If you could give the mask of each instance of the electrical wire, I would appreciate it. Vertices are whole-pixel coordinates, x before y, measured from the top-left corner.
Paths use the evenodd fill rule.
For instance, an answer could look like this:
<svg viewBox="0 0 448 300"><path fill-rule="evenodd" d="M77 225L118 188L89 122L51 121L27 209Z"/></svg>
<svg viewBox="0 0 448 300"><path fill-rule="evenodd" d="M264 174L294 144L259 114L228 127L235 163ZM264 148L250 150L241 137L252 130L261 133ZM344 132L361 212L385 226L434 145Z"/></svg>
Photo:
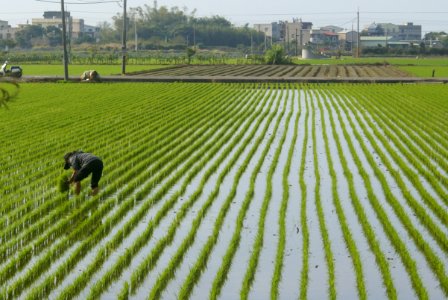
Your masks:
<svg viewBox="0 0 448 300"><path fill-rule="evenodd" d="M122 1L118 0L106 0L100 1L102 0L86 1L80 1L78 0L78 2L69 2L65 1L65 4L85 5L94 4L114 3L118 3ZM60 3L60 1L52 0L34 0L39 2L54 3ZM75 0L70 0L73 1Z"/></svg>

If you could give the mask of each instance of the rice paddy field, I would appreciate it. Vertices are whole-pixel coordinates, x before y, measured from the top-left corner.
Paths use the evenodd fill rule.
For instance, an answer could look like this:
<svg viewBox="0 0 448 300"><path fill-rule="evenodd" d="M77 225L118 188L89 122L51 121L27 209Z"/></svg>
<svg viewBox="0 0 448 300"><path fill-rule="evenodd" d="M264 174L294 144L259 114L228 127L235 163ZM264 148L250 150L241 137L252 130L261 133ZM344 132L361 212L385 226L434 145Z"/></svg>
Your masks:
<svg viewBox="0 0 448 300"><path fill-rule="evenodd" d="M102 84L54 83L22 83L17 98L0 111L0 299L353 299L447 299L448 290L448 86L441 84L394 84L124 83ZM89 196L89 180L84 180L81 194L75 197L72 191L60 193L57 179L65 175L63 154L78 149L91 152L102 158L105 166L98 196Z"/></svg>

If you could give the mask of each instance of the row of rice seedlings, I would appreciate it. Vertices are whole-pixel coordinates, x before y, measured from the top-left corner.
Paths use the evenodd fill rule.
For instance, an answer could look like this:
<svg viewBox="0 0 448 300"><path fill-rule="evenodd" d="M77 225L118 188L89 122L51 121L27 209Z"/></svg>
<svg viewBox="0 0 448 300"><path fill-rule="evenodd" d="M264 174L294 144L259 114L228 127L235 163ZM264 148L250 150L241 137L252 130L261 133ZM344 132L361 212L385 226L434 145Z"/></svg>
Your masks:
<svg viewBox="0 0 448 300"><path fill-rule="evenodd" d="M102 212L103 213L113 207L115 201L112 200L107 202L111 204L109 204L105 207L109 209L99 209L95 212L98 213ZM65 248L69 245L67 245L63 243L60 243L58 244L64 248ZM167 172L163 172L160 174L169 174L168 170L165 171ZM152 181L155 182L157 182L157 180ZM99 218L101 218L101 215L99 215ZM56 249L60 247L58 247L53 248ZM180 159L179 160L177 163L179 163ZM133 200L132 203L130 204L133 204ZM188 156L188 154L185 155ZM44 266L46 266L45 263ZM58 253L60 252L59 250ZM160 179L159 177L158 179ZM43 261L45 261L44 259Z"/></svg>
<svg viewBox="0 0 448 300"><path fill-rule="evenodd" d="M380 140L385 148L398 165L403 172L412 183L413 185L434 214L440 218L443 224L448 224L448 216L442 206L439 205L435 199L431 197L418 179L418 175L412 172L407 165L393 150L383 136L367 117L365 111L360 111L366 121L368 126L373 130L376 139ZM445 234L434 222L431 216L427 212L425 207L418 203L418 201L411 194L408 189L399 172L394 171L390 173L396 181L409 205L426 228L444 250L448 252L448 240ZM384 164L389 170L393 170L391 163L382 152L375 148L382 160ZM396 138L386 131L386 135L392 142L397 143ZM354 110L349 101L347 98L347 105L350 109ZM409 161L413 161L412 157L408 156ZM362 123L361 126L365 126Z"/></svg>
<svg viewBox="0 0 448 300"><path fill-rule="evenodd" d="M319 168L317 151L316 132L316 114L315 105L313 99L311 99L312 126L312 141L314 169L314 173L316 180L314 195L316 206L320 230L322 237L324 248L326 261L328 270L329 282L329 295L330 299L336 299L335 276L334 257L331 248L331 242L328 235L328 230L325 224L325 217L322 206L320 190L320 185L321 185ZM314 93L314 98L317 98L316 101L320 101L319 100Z"/></svg>
<svg viewBox="0 0 448 300"><path fill-rule="evenodd" d="M411 88L408 93L411 96L406 99L402 99L412 103L412 107L420 111L420 117L429 125L434 128L438 128L440 138L443 139L442 143L447 143L446 139L448 139L448 133L442 128L446 128L448 125L446 118L446 105L442 104L444 102L438 102L432 99L446 99L446 86L437 86L433 85L428 92L431 96L425 99L431 99L430 102L424 101L426 102L418 101L420 95L423 94L422 91L416 91L415 88Z"/></svg>
<svg viewBox="0 0 448 300"><path fill-rule="evenodd" d="M153 183L160 182L162 177L173 172L179 164L189 158L189 162L174 174L151 199L145 201L139 210L115 236L115 238L108 243L107 247L103 247L104 251L97 255L92 265L90 272L96 271L99 265L102 265L107 257L113 249L115 249L130 232L135 225L143 218L147 210L164 195L185 172L187 170L204 154L200 153L192 157L192 153L198 148L197 146L204 143L204 141L208 140L213 132L205 135L194 143L186 153L180 155L155 176L159 177L152 180L152 184L148 182L147 186L153 186ZM116 224L134 204L135 197L127 199L121 205L116 213L105 221L106 225L100 226L91 237L87 238L92 246L100 241L110 230L111 224ZM76 288L82 287L82 284L86 284L87 275L78 279ZM48 289L48 287L42 286L37 286L33 291L32 295ZM65 263L58 268L57 273L66 272L67 268L67 263ZM71 261L69 265L73 266L80 257L70 257ZM216 125L215 131L222 125L219 121ZM57 275L58 278L62 278L66 273ZM138 197L144 197L140 189ZM82 244L89 243L86 239ZM103 227L108 229L106 232ZM102 256L101 253L107 253ZM95 218L94 214L91 218Z"/></svg>
<svg viewBox="0 0 448 300"><path fill-rule="evenodd" d="M300 273L300 288L299 299L306 299L307 297L308 280L309 260L309 233L307 221L306 205L307 191L307 187L305 181L305 174L306 156L308 147L308 140L309 107L308 100L309 94L308 89L305 89L305 97L304 101L306 105L304 136L304 140L301 151L301 157L299 173L299 183L301 195L300 196L300 222L302 231L302 269Z"/></svg>
<svg viewBox="0 0 448 300"><path fill-rule="evenodd" d="M260 216L258 220L258 225L257 232L253 246L253 250L251 254L241 288L240 297L247 300L256 271L261 250L263 246L264 238L264 232L266 216L272 196L272 179L278 164L279 159L289 126L290 120L294 109L291 108L286 118L283 134L278 144L270 165L266 178L266 189L260 210ZM279 119L283 118L283 112L279 117ZM282 92L279 97L283 97ZM288 97L284 97L286 102Z"/></svg>
<svg viewBox="0 0 448 300"><path fill-rule="evenodd" d="M39 210L35 208L37 207L31 203L29 204L33 206L30 207L30 209L34 209L33 210L31 214L26 214L26 211L24 212L27 217L27 218L31 218L32 215L37 216L35 215L41 214ZM46 211L42 214L45 215L47 214L47 211ZM12 219L11 217L10 219ZM117 129L118 131L118 128Z"/></svg>
<svg viewBox="0 0 448 300"><path fill-rule="evenodd" d="M340 110L338 106L341 105L356 138L359 141L363 151L370 165L374 170L376 175L382 184L386 197L388 200L393 198L393 196L388 188L388 185L384 177L375 163L372 155L367 150L364 144L352 121L350 116L340 102L336 100L332 105L338 117L344 135L354 160L359 167L359 172L364 182L367 192L368 198L374 209L389 239L399 255L410 277L412 285L418 296L424 299L429 297L418 273L416 263L410 255L405 244L395 229L382 206L374 193L370 178L366 171L362 168L362 164L360 160L359 155L355 149L347 130L345 123L343 122ZM368 137L371 143L375 142L372 137ZM401 209L399 216L401 218L404 213ZM410 229L405 226L408 230Z"/></svg>
<svg viewBox="0 0 448 300"><path fill-rule="evenodd" d="M438 167L448 173L448 162L438 153L433 150L437 147L431 147L428 143L428 141L423 142L422 132L420 128L418 134L411 129L412 123L412 119L408 117L403 117L403 115L392 114L389 110L387 110L384 104L375 106L367 101L364 101L364 97L360 98L358 97L357 101L370 108L376 112L376 116L391 129L400 139L413 154L415 156L419 158L432 174L430 176L427 172L423 172L423 174L428 181L432 182L435 189L442 197L442 199L448 199L448 197L441 193L446 193L445 191L441 191L437 184L433 183L435 179L439 180L445 187L448 183L448 178L440 173ZM378 97L378 102L387 103L386 94L382 97ZM394 123L389 120L394 118ZM399 96L395 96L391 99L395 99ZM432 163L435 162L437 167ZM429 134L427 132L423 135ZM387 96L388 99L391 96Z"/></svg>
<svg viewBox="0 0 448 300"><path fill-rule="evenodd" d="M33 156L34 160L36 156L45 157L50 156L54 156L54 149L56 148L53 142L48 146L48 142L44 144L39 142L37 145L35 139L30 139L33 144L29 146L35 150L31 153L27 153L27 152L20 156L20 163L26 165L20 169L22 173L26 174L27 178L33 178L40 180L34 180L30 179L29 184L24 185L20 188L14 189L14 196L13 198L17 197L21 189L23 190L24 186L28 187L41 184L41 178L43 177L39 176L39 172L43 174L54 173L54 163L46 164L40 164L40 168L35 168L34 163L27 163L26 161L32 158L30 154L34 155ZM37 122L33 122L32 128L29 130L34 132L39 130L36 130ZM52 169L51 172L42 168L42 166ZM48 127L48 123L49 122L45 121L46 125L44 125ZM28 149L26 146L21 149ZM110 99L112 103L114 103L113 99ZM54 174L50 175L50 177L54 177ZM42 118L40 119L46 120L46 118ZM28 166L29 170L26 169ZM22 180L19 181L22 183ZM40 113L40 109L38 112Z"/></svg>
<svg viewBox="0 0 448 300"><path fill-rule="evenodd" d="M448 143L446 138L443 138L445 131L441 129L440 124L434 124L432 115L428 115L429 111L426 104L422 106L418 103L421 102L420 98L424 99L429 99L425 96L422 96L420 91L417 95L422 97L418 98L413 94L403 91L401 92L406 93L406 97L401 96L395 97L394 103L389 103L388 108L396 113L398 118L401 120L405 119L409 124L409 128L418 133L434 150L445 158L445 160L448 159ZM381 105L384 105L384 101L387 101L387 99L382 100L380 96L378 100ZM425 93L431 92L429 88L425 88ZM431 111L431 114L436 113L435 111ZM431 135L427 134L431 131ZM412 122L408 121L412 120Z"/></svg>
<svg viewBox="0 0 448 300"><path fill-rule="evenodd" d="M282 175L282 183L283 193L279 213L278 224L279 228L278 233L278 240L276 254L275 266L273 276L271 283L271 299L278 299L279 291L279 284L282 277L282 273L286 238L286 214L288 207L288 203L290 199L289 184L288 178L291 168L291 163L298 134L298 125L301 112L301 107L299 102L298 112L294 120L294 124L293 135L289 149L288 154ZM291 110L295 109L293 100Z"/></svg>
<svg viewBox="0 0 448 300"><path fill-rule="evenodd" d="M238 183L242 175L246 169L257 148L258 148L263 138L259 137L255 142L250 151L243 162L239 167L233 181L232 187L229 194L225 200L223 205L215 221L213 228L213 232L209 237L199 254L199 257L191 268L179 292L179 298L188 298L191 294L193 288L200 276L212 251L212 250L218 239L224 219L232 201L235 196ZM203 208L208 208L208 207L219 192L220 186L227 174L249 144L258 130L262 122L269 116L262 131L261 136L264 136L276 112L275 111L269 115L270 108L272 105L273 101L270 101L269 107L265 111L252 130L236 151L231 159L220 174L214 189L206 201L207 206ZM271 96L272 90L265 95L262 105L262 107L266 107L266 102ZM196 232L190 232L190 236L192 236Z"/></svg>
<svg viewBox="0 0 448 300"><path fill-rule="evenodd" d="M240 121L236 122L231 120L225 130L227 132L226 136L220 139L214 139L214 147L207 155L203 155L201 162L188 173L184 182L179 190L165 203L170 205L164 205L165 209L160 211L150 222L147 227L147 231L157 226L162 218L166 213L167 209L172 207L179 197L181 197L192 180L201 170L205 165L205 163L212 160L215 155L233 136L236 128L239 128L243 122L253 109L246 107L242 110L243 115L237 114L231 117L236 118ZM204 186L207 180L216 169L220 163L228 154L231 150L233 146L238 140L234 139L231 144L220 156L210 168L206 171L200 184L189 200L184 203L180 209L173 222L167 231L167 234L164 238L160 239L154 249L157 249L157 254L162 254L164 247L171 243L176 229L188 210L201 194ZM90 299L95 299L109 286L113 279L117 278L121 273L123 268L119 263L115 263L100 280L96 282L90 291L89 296ZM133 244L128 247L130 255L135 254L146 244L151 234L142 233ZM251 122L246 122L246 129L250 126ZM238 137L245 133L243 129ZM256 105L253 100L251 106ZM253 119L258 114L253 114Z"/></svg>
<svg viewBox="0 0 448 300"><path fill-rule="evenodd" d="M390 108L392 113L398 112L397 119L400 123L406 124L409 126L401 126L403 131L411 132L418 135L420 139L425 141L427 145L434 148L433 151L435 151L444 158L448 158L447 142L444 136L445 132L443 129L443 119L436 120L432 115L444 111L448 108L433 108L434 104L439 98L446 99L443 97L444 91L444 87L428 85L430 86L422 86L417 90L410 92L407 90L403 90L396 88L386 95L381 95L378 99L377 109L385 113L390 111L385 110L384 104L393 99L395 104ZM404 92L407 97L401 97Z"/></svg>
<svg viewBox="0 0 448 300"><path fill-rule="evenodd" d="M114 126L114 136L118 136L116 137L119 138L119 130L121 129L125 129L127 132L127 127L129 126L124 126L124 123L122 127L121 125L121 128L117 126ZM32 205L29 210L34 209L33 213L36 214L35 209L36 208L34 204L33 206L31 202L30 205ZM102 132L103 135L107 135L107 132ZM145 119L143 118L138 118L142 121ZM27 213L28 211L23 212L27 215L28 215ZM54 166L51 166L51 168L54 168ZM122 120L125 122L126 122L126 120ZM156 124L157 124L157 122L153 122ZM86 130L89 130L87 127ZM133 117L134 119L136 118L134 117ZM53 175L52 175L53 177L55 176ZM131 120L133 119L128 119ZM92 130L94 129L89 129ZM100 147L103 148L105 147ZM155 114L154 116L156 116ZM122 131L123 133L123 130Z"/></svg>
<svg viewBox="0 0 448 300"><path fill-rule="evenodd" d="M282 117L278 117L274 129L259 158L256 165L252 171L250 178L250 185L244 199L236 220L236 226L229 246L224 256L220 267L217 272L212 284L212 288L208 297L215 300L219 295L228 273L234 256L238 248L241 237L241 232L246 214L253 198L255 187L255 182L258 175L276 134ZM266 126L261 136L256 140L255 145L259 145L267 130ZM252 148L248 156L252 157L256 150L256 148ZM280 104L280 96L274 111L277 112ZM232 190L236 191L237 182L234 180L234 187ZM283 116L286 108L285 104L280 116ZM241 177L243 172L238 171L238 177ZM270 124L274 116L274 115L272 115L269 120Z"/></svg>
<svg viewBox="0 0 448 300"><path fill-rule="evenodd" d="M116 128L117 130L119 129L117 128ZM116 127L118 126L113 126ZM106 133L105 131L104 133ZM109 101L108 100L108 102L109 102ZM106 129L106 131L107 131L107 130ZM53 150L52 149L52 151L53 151Z"/></svg>
<svg viewBox="0 0 448 300"><path fill-rule="evenodd" d="M368 102L364 102L363 106L365 106L371 113L372 118L379 124L382 129L390 139L393 139L394 143L397 147L406 157L419 172L431 185L437 194L443 199L448 199L448 193L440 185L448 186L448 177L441 174L438 168L445 164L448 168L448 163L439 159L433 160L440 165L435 166L427 154L432 153L424 143L419 143L403 133L401 128L395 123L391 122L389 118ZM359 109L360 104L354 101L351 102ZM426 167L424 168L420 165L422 164ZM404 132L407 129L403 129ZM419 161L416 160L417 157Z"/></svg>
<svg viewBox="0 0 448 300"><path fill-rule="evenodd" d="M385 286L388 297L393 299L397 299L396 289L395 289L390 271L390 267L384 254L381 250L379 243L376 238L373 228L369 222L366 214L356 191L353 178L353 174L348 165L346 155L343 150L341 145L341 141L336 131L337 126L334 120L332 111L330 108L329 104L333 99L332 92L320 89L327 98L324 102L326 110L328 111L332 134L335 141L338 153L345 177L348 183L350 197L360 224L366 237L371 250L375 257L376 262L381 272L383 282ZM359 160L354 161L358 167L358 172L360 172L361 164Z"/></svg>
<svg viewBox="0 0 448 300"><path fill-rule="evenodd" d="M153 249L151 252L140 265L133 273L131 277L131 284L132 292L135 292L137 287L138 287L145 277L144 275L154 266L165 245L163 242L159 242ZM210 194L208 200L205 207L209 206L219 190L219 183L223 181L224 175L228 173L232 165L234 164L244 148L240 148L239 153L235 154L231 161L223 170L223 172L220 176L215 186L215 190ZM213 172L217 167L217 163L221 162L224 157L223 156L228 154L236 143L232 143L222 154L222 155L214 165L208 172ZM256 112L251 118L250 121L246 124L245 129L241 131L237 138L239 140L241 139L243 134L247 131L249 125L253 123L255 116L259 116L260 112ZM192 203L195 199L190 199L188 204L184 205L184 209L190 207ZM258 123L262 121L267 113L267 111L260 116ZM164 239L171 241L174 236L167 235ZM256 125L251 134L252 135L254 134L258 125ZM265 98L262 108L267 100ZM247 145L247 141L242 144ZM210 176L206 176L203 178L207 178ZM174 235L174 231L170 233ZM189 236L191 240L191 233ZM202 216L203 212L199 215ZM189 241L188 237L186 240Z"/></svg>
<svg viewBox="0 0 448 300"><path fill-rule="evenodd" d="M330 150L326 128L327 128L325 120L322 102L325 96L321 94L321 90L317 90L316 92L319 96L318 103L322 125L322 132L325 148L326 157L328 162L328 166L331 179L332 195L333 202L339 222L345 243L347 247L351 257L355 271L358 295L360 299L367 299L367 295L364 277L363 266L359 252L356 243L351 234L350 229L347 223L347 219L343 209L337 188L338 186L337 175L333 163L333 159Z"/></svg>
<svg viewBox="0 0 448 300"><path fill-rule="evenodd" d="M443 290L448 296L448 280L442 260L437 256L419 231L415 227L412 222L390 190L387 180L376 165L373 158L362 142L361 146L370 164L381 183L387 199L393 208L396 214L404 225L404 226L419 248L422 251L435 274L440 281ZM415 289L418 295L422 297L427 297L427 295L417 271L415 263L409 255L403 242L400 240L398 235L386 217L383 223L390 227L386 231L393 241L393 243L401 257L409 273ZM374 148L381 157L386 166L391 170L391 166L384 154L380 150L375 139L367 130L364 124L360 121L358 116L355 114L358 123ZM341 104L342 109L346 112L350 125L355 128L350 116L348 115L347 108ZM390 171L396 181L400 182L397 171ZM379 213L385 216L384 210L379 204L376 204ZM400 186L404 195L410 197L406 191L406 187ZM438 228L435 226L428 228L431 233ZM355 136L361 141L359 133L354 130Z"/></svg>
<svg viewBox="0 0 448 300"><path fill-rule="evenodd" d="M220 175L218 180L215 184L214 190L210 193L205 202L197 213L195 218L192 222L191 228L186 237L182 242L162 273L160 273L149 295L149 299L156 299L160 298L162 292L165 288L170 279L174 276L175 271L182 261L185 254L194 241L198 229L202 221L213 201L217 196L219 192L220 186L225 176L230 170L232 168L247 145L247 143L243 143L240 148L241 150L236 152L229 163L224 168ZM174 238L174 232L178 224L172 223L173 235L169 237L170 239ZM234 148L234 144L226 150L227 154ZM252 129L252 134L254 134L258 126ZM189 207L194 203L189 203L185 208ZM218 165L213 167L213 171L217 169ZM239 138L240 140L243 136L243 131ZM210 176L204 177L204 185L206 179ZM222 162L221 158L218 163Z"/></svg>
<svg viewBox="0 0 448 300"><path fill-rule="evenodd" d="M146 164L145 163L145 165L146 165ZM133 175L133 174L132 173L132 175ZM66 207L65 208L66 210Z"/></svg>

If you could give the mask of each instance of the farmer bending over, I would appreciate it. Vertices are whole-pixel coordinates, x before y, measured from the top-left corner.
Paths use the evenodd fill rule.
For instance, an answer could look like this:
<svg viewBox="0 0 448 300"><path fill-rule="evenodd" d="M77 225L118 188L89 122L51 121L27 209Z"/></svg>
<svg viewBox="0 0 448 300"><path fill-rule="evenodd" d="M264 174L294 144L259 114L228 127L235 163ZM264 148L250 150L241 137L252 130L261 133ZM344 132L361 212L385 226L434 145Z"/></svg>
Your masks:
<svg viewBox="0 0 448 300"><path fill-rule="evenodd" d="M97 71L95 70L88 70L86 71L85 71L81 74L80 79L83 81L87 81L98 82L100 81L100 77Z"/></svg>
<svg viewBox="0 0 448 300"><path fill-rule="evenodd" d="M101 159L89 153L85 153L81 151L73 151L75 152L70 152L64 155L65 164L63 169L68 170L71 166L74 170L70 180L69 178L69 183L74 183L75 187L75 194L79 195L81 187L81 181L92 173L91 182L92 195L96 195L99 190L98 183L102 175L103 163Z"/></svg>

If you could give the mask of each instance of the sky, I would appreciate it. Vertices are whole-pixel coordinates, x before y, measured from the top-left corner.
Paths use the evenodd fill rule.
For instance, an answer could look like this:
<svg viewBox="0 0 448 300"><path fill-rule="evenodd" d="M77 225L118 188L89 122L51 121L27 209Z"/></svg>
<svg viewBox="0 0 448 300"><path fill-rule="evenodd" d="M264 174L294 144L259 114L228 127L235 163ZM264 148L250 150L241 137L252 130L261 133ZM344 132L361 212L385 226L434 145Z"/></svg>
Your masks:
<svg viewBox="0 0 448 300"><path fill-rule="evenodd" d="M357 11L360 11L360 29L374 22L381 23L405 24L407 22L412 22L416 25L422 25L423 34L432 31L443 31L448 32L448 0L347 0L343 1L327 0L199 0L158 0L157 6L176 7L187 10L188 15L195 10L195 17L209 17L217 15L224 17L237 26L242 26L246 24L269 23L282 20L291 22L293 18L298 18L305 22L313 22L313 28L329 25L335 25L343 28L356 30L357 24L356 19ZM33 18L42 18L44 11L61 10L61 0L2 0L0 11L0 20L9 21L9 25L25 24ZM86 24L93 26L105 21L112 23L112 16L123 11L123 0L65 0L67 11L71 12L71 17L84 19ZM127 8L147 5L154 7L154 0L127 0ZM74 4L87 2L89 4Z"/></svg>

